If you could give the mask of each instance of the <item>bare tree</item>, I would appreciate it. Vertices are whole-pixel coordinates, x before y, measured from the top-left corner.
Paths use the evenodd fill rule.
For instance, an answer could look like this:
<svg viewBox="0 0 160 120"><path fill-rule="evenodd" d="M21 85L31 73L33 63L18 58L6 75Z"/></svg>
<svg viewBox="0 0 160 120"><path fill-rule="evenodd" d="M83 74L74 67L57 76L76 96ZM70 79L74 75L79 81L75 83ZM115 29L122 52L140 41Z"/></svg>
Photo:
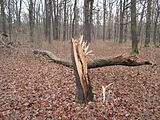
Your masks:
<svg viewBox="0 0 160 120"><path fill-rule="evenodd" d="M122 43L123 41L124 28L124 24L123 21L124 23L124 19L125 5L125 0L123 1L124 0L120 0L120 26L119 33L120 31L119 36L119 43Z"/></svg>
<svg viewBox="0 0 160 120"><path fill-rule="evenodd" d="M63 28L63 41L67 40L66 39L67 25L67 0L64 0L64 15Z"/></svg>
<svg viewBox="0 0 160 120"><path fill-rule="evenodd" d="M45 0L45 36L48 42L51 43L51 26L52 12L52 0Z"/></svg>
<svg viewBox="0 0 160 120"><path fill-rule="evenodd" d="M138 28L137 37L139 43L140 41L140 40L142 29L143 24L142 24L144 16L146 5L146 1L143 1L145 2L140 4L143 6L142 9L139 22L138 24Z"/></svg>
<svg viewBox="0 0 160 120"><path fill-rule="evenodd" d="M91 42L91 38L92 24L92 12L94 0L84 0L84 30L83 34L84 36L84 40L88 40L86 41Z"/></svg>
<svg viewBox="0 0 160 120"><path fill-rule="evenodd" d="M11 2L12 1L8 0L8 12L9 16L8 16L9 30L9 37L11 42L12 36L11 38L12 34L11 36L12 32L12 21L11 8Z"/></svg>
<svg viewBox="0 0 160 120"><path fill-rule="evenodd" d="M156 0L157 10L156 9L156 14L155 18L154 25L153 38L154 46L157 46L157 38L158 40L157 29L158 19L160 15L160 2L159 4L158 0Z"/></svg>
<svg viewBox="0 0 160 120"><path fill-rule="evenodd" d="M33 0L30 0L29 5L29 22L30 34L30 38L31 42L33 42L34 28L34 21L33 10L34 12L33 5Z"/></svg>
<svg viewBox="0 0 160 120"><path fill-rule="evenodd" d="M97 2L97 5L98 8L96 12L96 27L97 25L96 32L96 38L99 39L101 38L101 33L100 35L101 31L100 28L101 28L100 24L101 26L100 19L100 9Z"/></svg>
<svg viewBox="0 0 160 120"><path fill-rule="evenodd" d="M59 38L58 34L59 28L58 15L58 0L56 1L57 0L53 0L53 9L54 19L52 16L53 26L53 36L54 40L58 40Z"/></svg>
<svg viewBox="0 0 160 120"><path fill-rule="evenodd" d="M106 0L103 0L103 42L106 38L105 39L106 34Z"/></svg>
<svg viewBox="0 0 160 120"><path fill-rule="evenodd" d="M119 30L119 16L118 18L119 14L119 11L118 2L117 0L116 7L116 14L114 18L115 19L114 26L114 41L117 42L118 42Z"/></svg>
<svg viewBox="0 0 160 120"><path fill-rule="evenodd" d="M2 23L2 31L5 35L7 31L6 30L6 18L5 11L4 0L0 0L1 7L1 11Z"/></svg>
<svg viewBox="0 0 160 120"><path fill-rule="evenodd" d="M131 29L132 43L132 53L138 53L138 48L137 33L137 29L136 25L137 27L136 16L136 0L131 0Z"/></svg>
<svg viewBox="0 0 160 120"><path fill-rule="evenodd" d="M77 19L77 15L78 17L77 12L77 0L74 1L74 5L73 12L74 12L72 26L72 37L75 38L73 37L77 36L77 32L75 32L76 30L75 23Z"/></svg>
<svg viewBox="0 0 160 120"><path fill-rule="evenodd" d="M150 39L151 34L150 36L151 24L151 8L152 0L147 0L147 9L146 22L146 32L145 45L143 46L148 47L149 47Z"/></svg>
<svg viewBox="0 0 160 120"><path fill-rule="evenodd" d="M48 2L48 8L49 6L48 11L48 15L49 13L48 18L48 23L47 21L48 27L48 36L47 37L50 44L51 42L51 25L52 13L53 9L52 11L52 0L48 0L49 4Z"/></svg>
<svg viewBox="0 0 160 120"><path fill-rule="evenodd" d="M22 0L14 0L15 4L15 9L16 21L18 25L21 25L21 19L22 5Z"/></svg>
<svg viewBox="0 0 160 120"><path fill-rule="evenodd" d="M108 35L107 39L110 40L112 35L111 29L112 31L111 27L112 23L112 13L113 5L114 1L109 0L109 4L108 2L109 6L109 10L108 23Z"/></svg>

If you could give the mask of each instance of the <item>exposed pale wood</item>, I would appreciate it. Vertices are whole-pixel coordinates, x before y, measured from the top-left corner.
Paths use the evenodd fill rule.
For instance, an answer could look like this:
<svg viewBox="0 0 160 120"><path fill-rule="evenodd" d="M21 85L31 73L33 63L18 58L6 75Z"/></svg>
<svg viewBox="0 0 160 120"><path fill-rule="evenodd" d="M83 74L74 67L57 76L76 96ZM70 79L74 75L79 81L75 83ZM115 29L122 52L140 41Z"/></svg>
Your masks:
<svg viewBox="0 0 160 120"><path fill-rule="evenodd" d="M112 83L110 83L110 84L106 86L102 86L102 90L103 102L104 103L106 99L106 92L111 86L112 85L114 84Z"/></svg>
<svg viewBox="0 0 160 120"><path fill-rule="evenodd" d="M76 92L77 96L77 102L86 103L86 102L91 101L90 96L92 95L93 97L92 89L89 81L88 70L87 61L88 63L86 52L87 52L86 47L88 50L88 47L85 42L81 41L83 40L83 37L79 38L81 39L72 39L72 59L73 67L76 79L77 93Z"/></svg>

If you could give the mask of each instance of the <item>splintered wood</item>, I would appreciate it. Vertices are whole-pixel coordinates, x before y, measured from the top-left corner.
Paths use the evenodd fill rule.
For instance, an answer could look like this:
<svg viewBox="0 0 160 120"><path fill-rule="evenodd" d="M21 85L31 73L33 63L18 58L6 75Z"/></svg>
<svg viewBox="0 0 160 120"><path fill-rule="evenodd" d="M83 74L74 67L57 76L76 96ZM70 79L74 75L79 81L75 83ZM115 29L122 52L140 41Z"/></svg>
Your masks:
<svg viewBox="0 0 160 120"><path fill-rule="evenodd" d="M88 53L88 48L90 47L86 44L87 43L83 41L83 37L82 35L80 39L72 39L73 55L73 60L74 58L73 62L75 69L74 67L75 72L79 73L76 75L79 75L75 77L78 77L75 79L79 79L81 84L82 90L83 88L83 93L85 101L86 101L87 97L88 89L89 82L88 69L87 62L88 64L87 54L88 56L91 52L90 50Z"/></svg>

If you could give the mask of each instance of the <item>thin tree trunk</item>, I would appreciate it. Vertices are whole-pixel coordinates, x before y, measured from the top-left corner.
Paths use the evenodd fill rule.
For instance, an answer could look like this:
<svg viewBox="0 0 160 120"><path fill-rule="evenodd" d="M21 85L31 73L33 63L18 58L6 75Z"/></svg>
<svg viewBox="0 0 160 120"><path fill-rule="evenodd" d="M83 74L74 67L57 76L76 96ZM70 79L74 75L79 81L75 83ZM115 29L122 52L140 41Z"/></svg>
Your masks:
<svg viewBox="0 0 160 120"><path fill-rule="evenodd" d="M11 9L11 2L12 1L8 0L8 4L9 16L9 35L10 41L11 43L12 35L12 22Z"/></svg>
<svg viewBox="0 0 160 120"><path fill-rule="evenodd" d="M159 5L158 0L156 2L157 4L158 10L157 8L157 13L155 19L154 26L154 30L153 35L154 33L153 38L154 46L157 46L157 36L158 38L157 31L157 27L158 19L160 15L160 7L158 5Z"/></svg>
<svg viewBox="0 0 160 120"><path fill-rule="evenodd" d="M21 17L22 5L22 0L20 0L19 8L18 15L18 24L21 25Z"/></svg>
<svg viewBox="0 0 160 120"><path fill-rule="evenodd" d="M59 26L58 19L58 3L57 5L55 0L53 0L53 8L54 6L53 10L54 14L53 27L54 28L53 31L53 36L54 40L58 40L59 38L58 34L59 28L58 24ZM58 1L59 0L57 0L57 1Z"/></svg>
<svg viewBox="0 0 160 120"><path fill-rule="evenodd" d="M101 39L101 36L100 31L101 33L100 29L101 25L100 27L100 14L99 16L100 12L100 9L98 8L96 16L97 21L96 19L97 26L96 30L97 28L97 33L96 31L97 35L96 34L97 38L97 39Z"/></svg>
<svg viewBox="0 0 160 120"><path fill-rule="evenodd" d="M5 35L7 31L6 30L6 18L5 13L4 0L0 0L1 7L1 11L2 23L2 31Z"/></svg>
<svg viewBox="0 0 160 120"><path fill-rule="evenodd" d="M66 26L67 28L67 0L64 0L64 15L63 28L63 41L67 40L66 39L66 35L67 31Z"/></svg>
<svg viewBox="0 0 160 120"><path fill-rule="evenodd" d="M124 30L124 42L126 42L128 38L128 22L129 18L128 11L127 9L125 12L126 19L125 17L125 22L126 24ZM126 0L126 4L128 4L128 0Z"/></svg>
<svg viewBox="0 0 160 120"><path fill-rule="evenodd" d="M30 0L29 9L29 20L30 34L30 38L31 42L34 42L33 38L34 32L34 24L33 11L33 2L34 1Z"/></svg>
<svg viewBox="0 0 160 120"><path fill-rule="evenodd" d="M49 16L48 21L48 42L51 43L51 25L52 13L53 9L52 11L52 0L49 0L48 7L48 15L49 13L48 18Z"/></svg>
<svg viewBox="0 0 160 120"><path fill-rule="evenodd" d="M118 42L119 30L119 26L118 21L119 23L119 16L118 18L119 14L118 15L119 11L118 6L117 4L116 15L114 27L114 41L117 42ZM117 3L118 5L118 0Z"/></svg>
<svg viewBox="0 0 160 120"><path fill-rule="evenodd" d="M73 11L74 15L73 16L72 29L72 38L74 38L76 36L75 31L76 27L75 29L75 24L77 17L77 0L75 0L74 5Z"/></svg>
<svg viewBox="0 0 160 120"><path fill-rule="evenodd" d="M89 42L91 42L92 36L91 32L92 34L92 14L93 4L94 0L84 0L84 32L83 30L84 40L85 40Z"/></svg>
<svg viewBox="0 0 160 120"><path fill-rule="evenodd" d="M131 29L132 43L132 53L138 53L138 48L137 33L137 29L136 25L137 27L136 18L136 0L131 0Z"/></svg>
<svg viewBox="0 0 160 120"><path fill-rule="evenodd" d="M123 22L124 14L123 10L124 4L123 4L122 0L120 0L120 26L119 33L120 31L119 36L119 43L122 43L123 41ZM125 4L125 2L125 0L124 1Z"/></svg>
<svg viewBox="0 0 160 120"><path fill-rule="evenodd" d="M143 46L148 47L149 47L150 39L151 23L151 6L152 0L147 0L147 9L146 22L146 32L145 45Z"/></svg>
<svg viewBox="0 0 160 120"><path fill-rule="evenodd" d="M108 40L110 40L112 35L112 30L111 32L112 28L111 30L112 17L111 19L112 15L112 9L113 3L111 2L114 2L109 0L109 13L108 26Z"/></svg>
<svg viewBox="0 0 160 120"><path fill-rule="evenodd" d="M106 37L105 38L106 34L106 0L104 0L103 3L103 41L105 41Z"/></svg>
<svg viewBox="0 0 160 120"><path fill-rule="evenodd" d="M143 8L141 13L140 20L138 24L138 30L137 34L138 44L140 41L141 34L142 28L142 22L144 21L142 21L144 17L145 8L146 2L146 0L144 4L143 3Z"/></svg>

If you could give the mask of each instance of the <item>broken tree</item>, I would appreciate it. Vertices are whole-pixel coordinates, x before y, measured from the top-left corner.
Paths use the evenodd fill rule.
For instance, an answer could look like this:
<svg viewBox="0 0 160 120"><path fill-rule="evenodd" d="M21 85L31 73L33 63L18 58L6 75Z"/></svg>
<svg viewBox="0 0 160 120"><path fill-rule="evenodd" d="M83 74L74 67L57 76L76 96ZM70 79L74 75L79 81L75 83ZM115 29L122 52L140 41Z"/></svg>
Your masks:
<svg viewBox="0 0 160 120"><path fill-rule="evenodd" d="M93 93L92 92L92 88L90 82L89 75L88 75L87 56L90 53L86 50L88 50L88 47L85 42L82 41L83 38L81 37L80 41L79 39L72 39L72 57L73 67L76 79L76 102L81 103L87 103L89 101L93 101L94 97Z"/></svg>
<svg viewBox="0 0 160 120"><path fill-rule="evenodd" d="M39 54L46 55L52 60L58 64L61 64L66 66L67 67L73 67L76 79L76 102L81 103L87 103L88 101L92 101L94 100L94 96L92 90L92 86L91 86L89 77L88 73L89 68L94 68L106 66L117 65L131 66L150 65L154 65L149 61L147 61L137 62L135 56L123 57L123 55L117 56L118 57L105 58L101 58L89 61L88 62L87 55L91 52L88 52L88 47L85 42L84 43L81 36L81 39L72 39L72 63L61 59L57 57L52 53L48 51L44 50L34 50L33 53L35 54Z"/></svg>

